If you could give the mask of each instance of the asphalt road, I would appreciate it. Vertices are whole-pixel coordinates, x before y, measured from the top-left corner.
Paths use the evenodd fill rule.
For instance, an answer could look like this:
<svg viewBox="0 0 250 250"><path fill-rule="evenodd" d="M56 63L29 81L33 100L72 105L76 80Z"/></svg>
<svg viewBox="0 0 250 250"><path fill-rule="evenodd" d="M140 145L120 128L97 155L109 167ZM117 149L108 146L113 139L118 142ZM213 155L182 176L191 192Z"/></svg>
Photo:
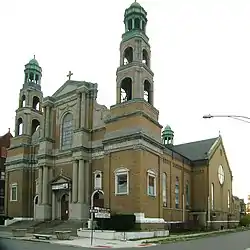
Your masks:
<svg viewBox="0 0 250 250"><path fill-rule="evenodd" d="M250 250L250 231L246 231L242 232L234 233L212 237L183 242L164 244L166 245L158 245L153 247L149 247L148 250L246 250L246 249ZM34 242L15 240L1 239L1 245L0 249L7 250L29 250L33 249L38 250L75 250L78 248L53 244Z"/></svg>

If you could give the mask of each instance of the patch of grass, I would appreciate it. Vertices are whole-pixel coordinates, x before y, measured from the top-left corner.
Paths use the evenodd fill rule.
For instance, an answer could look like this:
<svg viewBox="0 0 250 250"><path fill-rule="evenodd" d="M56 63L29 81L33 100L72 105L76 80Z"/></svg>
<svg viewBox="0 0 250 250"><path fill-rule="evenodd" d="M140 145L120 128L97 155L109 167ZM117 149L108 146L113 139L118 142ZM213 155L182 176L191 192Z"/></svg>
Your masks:
<svg viewBox="0 0 250 250"><path fill-rule="evenodd" d="M187 241L204 238L219 236L225 234L226 234L245 231L250 230L250 228L236 228L236 229L220 231L208 232L203 232L205 233L199 232L186 234L186 237L185 234L180 235L175 235L171 234L171 236L169 236L163 239L146 241L143 243L148 243L148 242L152 243L161 244L166 244L170 243L183 241ZM200 233L199 235L195 235L193 234L198 234L196 233Z"/></svg>

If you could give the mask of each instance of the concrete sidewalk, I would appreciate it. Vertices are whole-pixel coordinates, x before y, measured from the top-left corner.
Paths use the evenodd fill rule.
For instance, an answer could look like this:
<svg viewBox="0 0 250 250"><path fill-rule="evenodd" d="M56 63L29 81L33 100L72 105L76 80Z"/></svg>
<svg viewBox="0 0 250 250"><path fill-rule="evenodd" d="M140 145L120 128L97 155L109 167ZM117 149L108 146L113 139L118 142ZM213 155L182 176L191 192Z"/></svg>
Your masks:
<svg viewBox="0 0 250 250"><path fill-rule="evenodd" d="M4 238L11 239L28 241L39 242L69 246L72 246L84 248L126 248L143 247L147 247L156 245L157 244L149 243L143 243L144 240L134 241L129 241L109 240L93 239L93 243L92 246L89 238L84 238L72 237L71 240L57 240L55 236L50 240L43 240L35 239L32 234L27 234L27 236L25 237L13 237L11 232L0 232L0 238Z"/></svg>

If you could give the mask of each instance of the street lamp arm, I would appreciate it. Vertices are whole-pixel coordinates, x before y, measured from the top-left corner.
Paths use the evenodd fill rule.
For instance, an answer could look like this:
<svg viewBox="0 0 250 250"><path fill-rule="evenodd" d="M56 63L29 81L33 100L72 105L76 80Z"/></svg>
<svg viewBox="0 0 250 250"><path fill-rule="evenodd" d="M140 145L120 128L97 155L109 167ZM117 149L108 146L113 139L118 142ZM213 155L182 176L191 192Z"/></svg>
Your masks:
<svg viewBox="0 0 250 250"><path fill-rule="evenodd" d="M250 117L237 115L215 115L207 114L209 115L204 115L203 117L204 119L208 119L216 117L222 117L235 118L239 118L243 119L250 120Z"/></svg>

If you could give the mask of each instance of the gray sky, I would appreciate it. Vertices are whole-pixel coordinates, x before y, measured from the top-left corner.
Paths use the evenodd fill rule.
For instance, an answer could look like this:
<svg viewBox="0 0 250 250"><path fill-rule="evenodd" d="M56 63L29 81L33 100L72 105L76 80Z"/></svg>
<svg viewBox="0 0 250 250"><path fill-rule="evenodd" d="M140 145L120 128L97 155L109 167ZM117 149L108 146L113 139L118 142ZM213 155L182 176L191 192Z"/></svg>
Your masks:
<svg viewBox="0 0 250 250"><path fill-rule="evenodd" d="M250 60L250 0L142 0L138 2L148 11L148 20L147 31L152 49L152 69L155 74L155 105L160 111L160 121L162 125L169 124L175 132L175 144L218 136L220 130L234 177L234 195L246 198L250 190L249 178L250 174L250 165L248 160L250 135L250 124L228 119L220 118L203 121L202 116L207 113L241 115L250 116L249 106ZM9 0L0 2L0 21L1 25L0 56L1 80L0 103L3 115L0 124L0 134L6 133L9 127L14 131L14 123L15 111L18 105L18 94L24 79L24 65L35 55L43 70L42 85L44 96L51 95L67 80L66 75L70 69L74 74L71 79L95 82L99 84L98 102L109 106L115 103L115 91L116 69L119 63L119 45L124 28L123 21L124 10L131 4L133 0L99 0L92 1L82 0L45 0L41 1L33 0Z"/></svg>

